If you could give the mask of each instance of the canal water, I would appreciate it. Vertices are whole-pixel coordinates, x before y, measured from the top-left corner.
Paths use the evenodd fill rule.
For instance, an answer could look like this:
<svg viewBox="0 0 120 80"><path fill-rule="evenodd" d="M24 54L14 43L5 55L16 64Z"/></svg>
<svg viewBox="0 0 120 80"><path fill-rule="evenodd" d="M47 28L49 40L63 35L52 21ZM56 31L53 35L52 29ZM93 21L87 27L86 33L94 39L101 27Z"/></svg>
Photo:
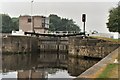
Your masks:
<svg viewBox="0 0 120 80"><path fill-rule="evenodd" d="M48 80L52 78L66 78L73 79L80 75L82 73L89 68L99 61L99 59L93 59L77 58L68 56L68 53L49 52L39 52L41 53L36 53L28 54L30 53L22 54L6 54L2 55L2 73L1 71L0 76L5 79L8 78L13 78L17 80L24 78L30 79L31 78L38 78L36 79L44 78Z"/></svg>

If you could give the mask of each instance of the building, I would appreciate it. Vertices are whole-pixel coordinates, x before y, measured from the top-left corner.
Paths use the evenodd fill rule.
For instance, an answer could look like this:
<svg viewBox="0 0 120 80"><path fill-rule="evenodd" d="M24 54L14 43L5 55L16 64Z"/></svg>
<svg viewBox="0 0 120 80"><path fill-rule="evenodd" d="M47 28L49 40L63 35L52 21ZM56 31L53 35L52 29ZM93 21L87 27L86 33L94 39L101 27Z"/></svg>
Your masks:
<svg viewBox="0 0 120 80"><path fill-rule="evenodd" d="M116 39L120 39L120 33L116 32L112 32L110 33L114 35L113 38Z"/></svg>
<svg viewBox="0 0 120 80"><path fill-rule="evenodd" d="M32 17L28 15L23 15L25 16L20 16L19 19L19 30L22 30L24 32L29 32L42 33L47 33L48 32L49 24L49 18L48 17L40 16L32 16Z"/></svg>
<svg viewBox="0 0 120 80"><path fill-rule="evenodd" d="M120 39L120 34L117 32L113 32L109 33L97 33L91 34L90 32L89 36L93 36L102 37L111 38L116 39Z"/></svg>
<svg viewBox="0 0 120 80"><path fill-rule="evenodd" d="M97 33L93 34L90 34L90 36L95 36L100 37L113 38L113 34L107 33Z"/></svg>

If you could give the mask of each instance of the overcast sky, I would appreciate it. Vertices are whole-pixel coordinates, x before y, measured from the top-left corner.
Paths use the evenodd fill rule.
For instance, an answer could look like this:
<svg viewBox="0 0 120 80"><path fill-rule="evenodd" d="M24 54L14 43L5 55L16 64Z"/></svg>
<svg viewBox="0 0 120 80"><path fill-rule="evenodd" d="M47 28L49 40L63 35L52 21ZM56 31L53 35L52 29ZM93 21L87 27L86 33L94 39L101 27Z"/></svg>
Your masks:
<svg viewBox="0 0 120 80"><path fill-rule="evenodd" d="M106 0L103 2L102 0L100 1L98 0L97 2L93 0L92 2L85 0L87 1L83 1L73 0L64 2L61 0L57 0L59 1L52 0L48 2L48 0L44 0L43 2L43 0L39 1L38 0L34 0L34 3L32 5L33 5L33 9L32 14L34 15L38 15L49 16L49 14L56 14L60 16L61 17L72 19L79 25L82 30L82 28L83 24L81 20L81 16L84 12L87 16L86 29L88 31L93 30L97 30L98 32L107 33L108 33L108 28L107 30L106 26L107 28L106 23L108 19L109 11L110 9L117 6L117 2L119 2L116 0L109 2ZM11 16L12 17L19 17L19 15L31 15L31 3L30 0L16 0L18 1L14 0L9 0L9 2L6 0L1 0L0 11L0 13L5 13Z"/></svg>

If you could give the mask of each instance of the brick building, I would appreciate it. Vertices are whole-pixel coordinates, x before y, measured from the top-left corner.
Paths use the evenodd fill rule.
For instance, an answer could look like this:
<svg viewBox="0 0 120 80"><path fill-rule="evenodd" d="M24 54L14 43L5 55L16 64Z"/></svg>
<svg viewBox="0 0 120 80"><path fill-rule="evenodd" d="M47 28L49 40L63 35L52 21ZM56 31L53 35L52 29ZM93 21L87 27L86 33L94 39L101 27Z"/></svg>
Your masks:
<svg viewBox="0 0 120 80"><path fill-rule="evenodd" d="M49 24L49 18L48 17L40 16L31 16L33 17L26 15L22 16L20 16L19 19L19 30L22 30L24 32L33 32L34 31L36 33L47 33L48 32Z"/></svg>

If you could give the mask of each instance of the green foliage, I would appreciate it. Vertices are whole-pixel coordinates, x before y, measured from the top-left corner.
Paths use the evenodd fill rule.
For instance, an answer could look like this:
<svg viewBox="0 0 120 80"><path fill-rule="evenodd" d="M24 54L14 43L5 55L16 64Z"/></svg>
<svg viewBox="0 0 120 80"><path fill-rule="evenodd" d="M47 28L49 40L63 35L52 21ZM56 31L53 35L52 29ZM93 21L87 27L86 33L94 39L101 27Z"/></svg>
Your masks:
<svg viewBox="0 0 120 80"><path fill-rule="evenodd" d="M109 11L110 15L109 13L109 20L108 18L109 23L108 21L107 26L110 32L119 32L120 34L120 6L119 6L115 8L114 8Z"/></svg>
<svg viewBox="0 0 120 80"><path fill-rule="evenodd" d="M9 15L5 14L0 14L0 15L2 18L2 30L1 28L0 32L5 33L11 33L12 30L18 30L19 26L18 28L19 24L18 26L18 18L11 18Z"/></svg>
<svg viewBox="0 0 120 80"><path fill-rule="evenodd" d="M15 17L12 18L13 26L14 31L15 30L19 30L19 19Z"/></svg>
<svg viewBox="0 0 120 80"><path fill-rule="evenodd" d="M71 20L64 18L62 18L56 15L52 14L48 17L50 18L50 23L49 30L52 31L77 31L75 32L79 31L80 31L79 25L78 27L72 19L69 19Z"/></svg>

